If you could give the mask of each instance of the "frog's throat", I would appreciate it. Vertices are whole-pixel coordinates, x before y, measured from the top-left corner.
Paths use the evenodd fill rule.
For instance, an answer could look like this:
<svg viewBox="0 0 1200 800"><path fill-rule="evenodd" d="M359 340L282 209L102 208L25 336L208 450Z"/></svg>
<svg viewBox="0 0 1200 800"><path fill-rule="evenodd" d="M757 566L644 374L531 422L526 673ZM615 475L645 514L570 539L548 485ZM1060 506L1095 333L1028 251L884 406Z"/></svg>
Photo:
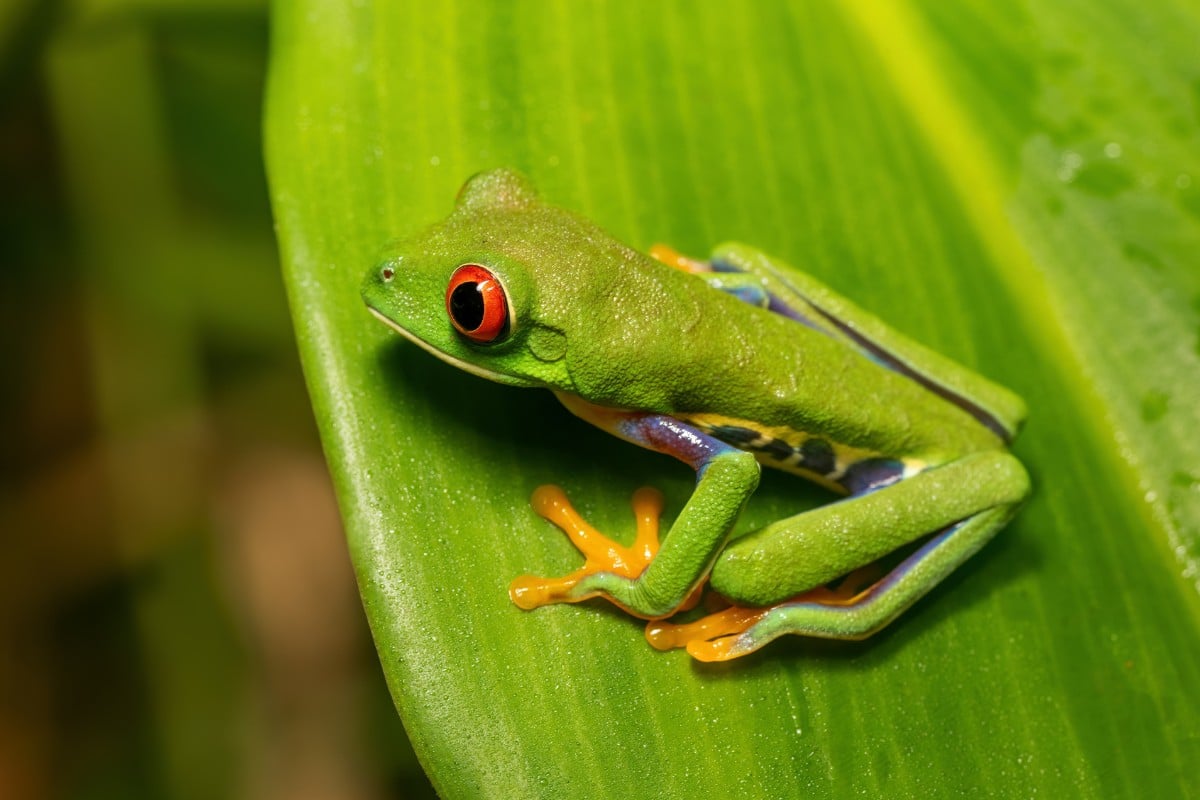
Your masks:
<svg viewBox="0 0 1200 800"><path fill-rule="evenodd" d="M370 312L389 327L431 354L448 363L462 370L480 377L497 382L507 384L515 383L513 378L505 374L485 369L477 365L452 356L440 350L397 324L382 313L372 307L368 306Z"/></svg>

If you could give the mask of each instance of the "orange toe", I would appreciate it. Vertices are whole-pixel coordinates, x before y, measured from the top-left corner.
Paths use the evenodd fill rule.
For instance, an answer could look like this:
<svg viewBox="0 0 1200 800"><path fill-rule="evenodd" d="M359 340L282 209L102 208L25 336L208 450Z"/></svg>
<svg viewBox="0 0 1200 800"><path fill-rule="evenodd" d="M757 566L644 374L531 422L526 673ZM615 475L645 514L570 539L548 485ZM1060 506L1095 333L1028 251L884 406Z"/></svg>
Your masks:
<svg viewBox="0 0 1200 800"><path fill-rule="evenodd" d="M633 545L626 547L611 539L586 522L574 508L561 488L553 485L544 485L536 488L530 502L538 514L562 530L585 558L583 567L562 577L555 578L522 576L514 580L509 587L510 600L522 609L529 610L553 602L576 602L592 595L574 593L575 587L584 577L601 572L612 573L631 579L638 577L650 563L659 550L659 519L663 506L662 494L653 488L641 488L633 495L633 508L637 524L637 534Z"/></svg>
<svg viewBox="0 0 1200 800"><path fill-rule="evenodd" d="M686 257L671 247L660 243L651 247L648 254L655 259L667 265L688 273L695 273L712 272L711 266L707 263Z"/></svg>

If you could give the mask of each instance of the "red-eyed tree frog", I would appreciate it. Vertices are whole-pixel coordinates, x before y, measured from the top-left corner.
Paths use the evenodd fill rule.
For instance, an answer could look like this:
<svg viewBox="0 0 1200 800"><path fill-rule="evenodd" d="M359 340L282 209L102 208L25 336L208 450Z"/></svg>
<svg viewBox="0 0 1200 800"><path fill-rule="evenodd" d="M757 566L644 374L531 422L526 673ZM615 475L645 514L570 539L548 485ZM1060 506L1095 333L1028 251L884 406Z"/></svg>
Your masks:
<svg viewBox="0 0 1200 800"><path fill-rule="evenodd" d="M609 539L583 521L555 486L535 491L534 508L565 531L585 557L585 566L561 578L520 577L512 583L509 596L521 609L600 596L649 622L645 636L658 649L682 647L700 661L726 660L751 652L784 634L861 640L884 627L974 553L1010 520L1031 489L1026 470L1007 449L1026 414L1020 397L901 335L814 279L740 243L720 246L703 262L657 246L647 255L629 248L579 216L542 202L525 178L507 169L478 174L463 185L451 216L420 236L394 246L370 271L362 292L367 305L379 319L432 354L473 374L505 384L549 388L573 414L623 439L684 461L698 474L694 491L659 546L660 495L644 488L633 495L638 538L628 547ZM738 516L759 482L761 465L781 469L821 483L845 497L730 540ZM705 585L730 605L681 625L663 621L696 603Z"/></svg>

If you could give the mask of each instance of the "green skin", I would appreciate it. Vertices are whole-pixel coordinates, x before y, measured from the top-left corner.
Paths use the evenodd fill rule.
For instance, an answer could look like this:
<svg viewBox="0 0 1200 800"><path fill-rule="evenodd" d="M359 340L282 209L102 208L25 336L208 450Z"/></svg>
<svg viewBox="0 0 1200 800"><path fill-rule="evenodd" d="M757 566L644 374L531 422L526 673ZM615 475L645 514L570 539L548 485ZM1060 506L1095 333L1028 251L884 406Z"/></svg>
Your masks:
<svg viewBox="0 0 1200 800"><path fill-rule="evenodd" d="M417 238L396 245L369 274L362 295L373 312L395 329L445 361L502 384L550 388L576 414L622 437L688 461L698 472L698 485L651 564L635 579L602 572L582 580L572 599L603 594L637 615L654 620L672 614L707 576L715 590L740 606L777 606L743 637L748 650L784 633L860 639L883 627L978 549L1008 521L1031 488L1025 470L1006 448L1026 413L1019 397L910 340L814 280L743 245L723 245L713 257L742 271L689 274L630 249L578 216L541 202L523 177L504 169L476 175L461 189L454 214ZM630 435L616 421L663 414L694 430L710 416L832 443L845 469L854 458L885 458L904 466L902 480L775 523L729 543L738 514L758 484L760 463L776 466L761 453L728 447L702 458ZM510 307L510 329L500 342L480 346L457 332L448 317L445 300L448 278L461 264L482 264L499 277ZM929 534L944 531L850 606L788 601ZM740 287L765 289L805 314L809 326L745 301L730 292ZM885 352L899 369L880 366L870 349Z"/></svg>

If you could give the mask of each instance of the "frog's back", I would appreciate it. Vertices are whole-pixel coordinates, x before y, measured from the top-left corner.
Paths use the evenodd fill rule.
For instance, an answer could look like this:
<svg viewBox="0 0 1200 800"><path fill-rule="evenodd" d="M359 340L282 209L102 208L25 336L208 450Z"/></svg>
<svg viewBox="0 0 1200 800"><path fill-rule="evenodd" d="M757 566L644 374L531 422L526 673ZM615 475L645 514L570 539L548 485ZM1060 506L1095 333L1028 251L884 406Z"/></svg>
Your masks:
<svg viewBox="0 0 1200 800"><path fill-rule="evenodd" d="M881 364L846 343L778 313L747 304L732 295L710 288L701 279L656 264L624 273L627 280L642 285L616 287L623 297L640 298L647 308L616 307L610 319L614 333L597 338L608 345L591 360L603 360L606 379L582 387L580 394L597 403L669 414L739 448L753 452L764 465L792 471L834 487L850 491L968 453L1002 447L1003 439L965 410L905 374ZM574 369L580 379L590 370Z"/></svg>
<svg viewBox="0 0 1200 800"><path fill-rule="evenodd" d="M696 383L705 390L679 411L678 415L727 443L755 452L764 465L795 471L857 491L860 471L868 471L872 482L883 474L913 471L969 453L1002 447L1003 441L969 412L912 379L815 330L778 315L748 306L746 312L715 320L709 334L737 368L709 371L709 380Z"/></svg>
<svg viewBox="0 0 1200 800"><path fill-rule="evenodd" d="M842 342L871 360L901 374L962 409L1007 442L1014 438L1026 415L1025 403L1016 394L898 332L874 315L866 311L809 275L788 267L760 251L738 243L729 243L717 248L712 257L712 267L720 273L735 272L754 279L769 298L772 310L815 328Z"/></svg>

